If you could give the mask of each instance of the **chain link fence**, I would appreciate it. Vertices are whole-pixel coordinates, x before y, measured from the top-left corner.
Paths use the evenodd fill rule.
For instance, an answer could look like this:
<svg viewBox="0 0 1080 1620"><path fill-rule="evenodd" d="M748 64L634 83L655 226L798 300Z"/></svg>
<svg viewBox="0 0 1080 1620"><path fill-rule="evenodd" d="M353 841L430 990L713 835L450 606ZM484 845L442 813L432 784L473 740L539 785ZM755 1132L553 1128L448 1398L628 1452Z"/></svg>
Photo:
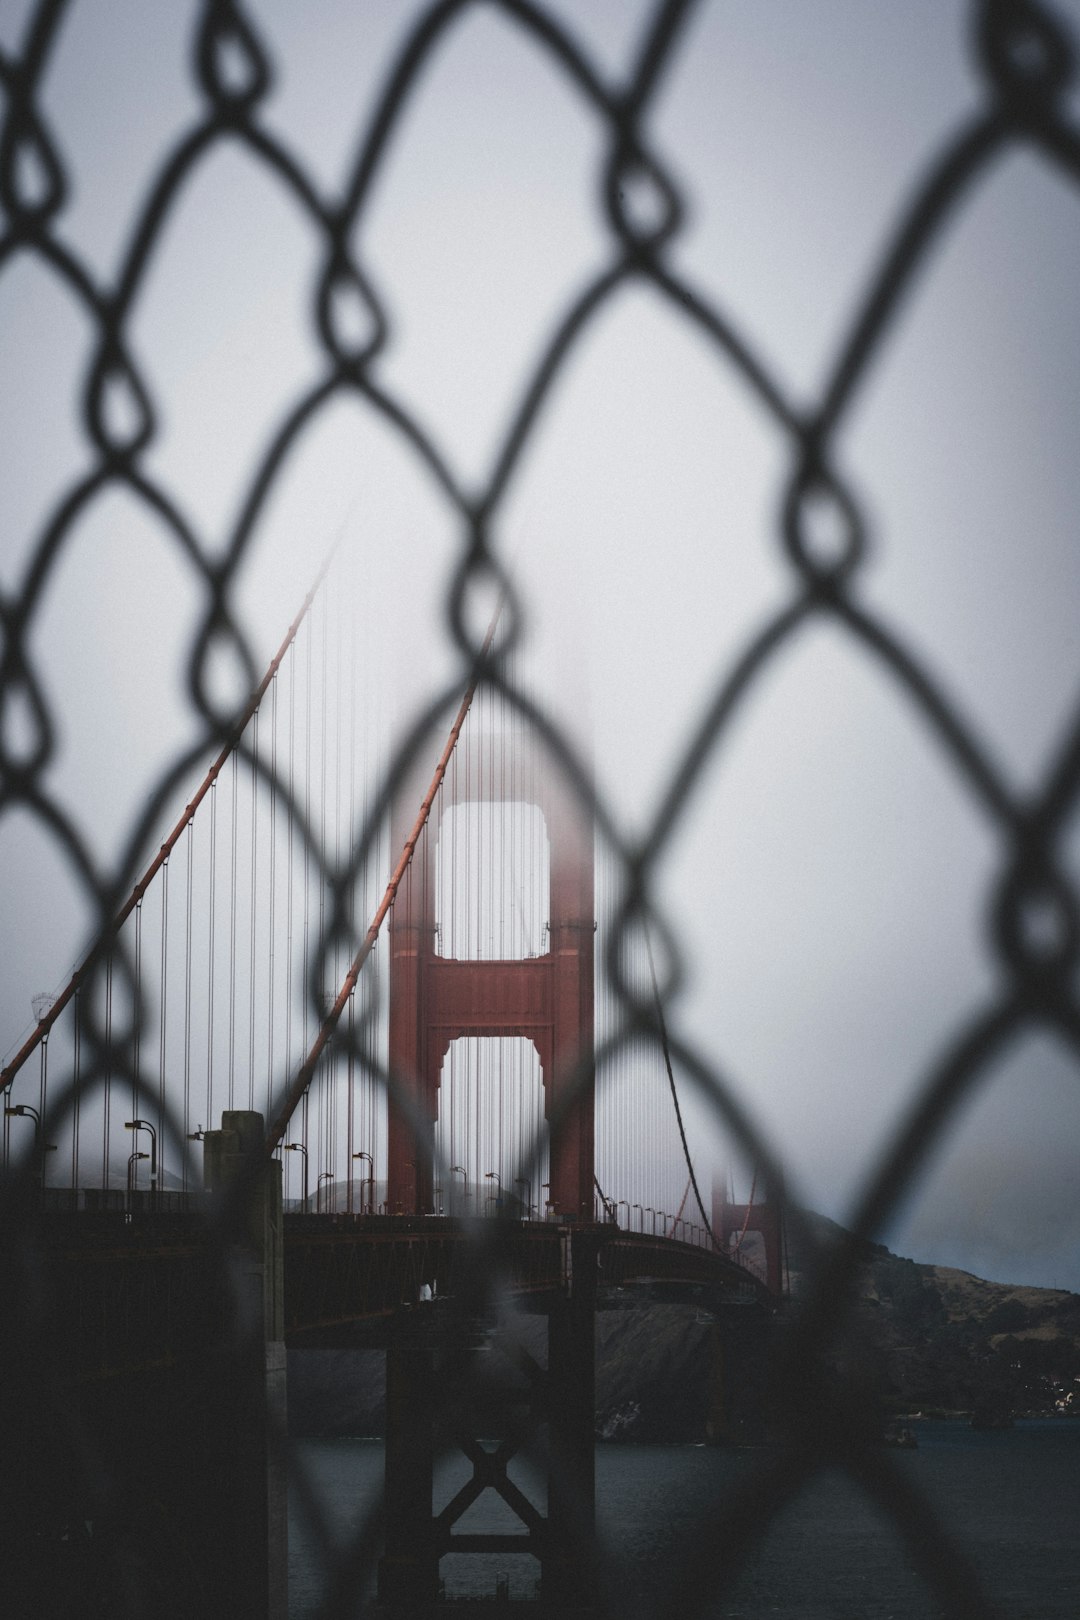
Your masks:
<svg viewBox="0 0 1080 1620"><path fill-rule="evenodd" d="M948 697L935 665L889 627L858 594L871 523L841 470L836 447L901 305L939 239L987 174L1020 146L1073 187L1080 184L1080 130L1069 97L1075 86L1075 46L1060 10L1028 0L975 0L966 26L982 87L980 104L934 153L880 248L879 267L852 313L817 399L799 410L720 302L680 277L673 253L687 210L675 170L649 140L650 112L696 7L688 0L656 0L626 82L607 79L560 14L530 0L444 0L416 11L354 148L345 184L331 193L260 116L278 72L261 39L257 7L215 0L193 9L189 63L199 109L159 160L152 183L133 208L119 273L104 281L64 230L72 190L62 141L43 110L42 87L70 5L44 0L29 14L21 48L1 56L0 279L26 263L41 265L78 307L93 337L79 408L88 461L76 480L57 490L20 582L4 595L0 702L0 809L34 818L62 850L104 936L129 891L149 838L194 765L229 739L236 718L213 673L223 657L240 661L250 690L262 672L237 610L238 583L293 450L316 417L341 398L359 399L428 471L462 537L444 612L460 667L444 689L399 740L362 843L343 870L314 842L311 854L331 892L320 952L357 933L347 905L351 878L368 857L389 804L432 726L452 712L463 684L475 672L535 729L617 855L626 882L604 969L624 1008L626 1040L661 1039L653 1001L624 978L625 943L646 925L668 969L662 997L669 1008L682 979L677 931L656 904L656 876L703 779L751 695L811 622L873 657L998 833L1002 859L988 924L1001 971L997 993L939 1057L870 1180L847 1243L824 1261L784 1349L785 1383L801 1394L781 1415L783 1440L729 1502L709 1504L707 1524L725 1523L724 1539L702 1532L671 1609L695 1614L723 1601L783 1508L823 1465L839 1465L895 1524L944 1612L973 1617L997 1612L948 1525L863 1431L818 1370L845 1334L862 1240L878 1233L995 1059L1019 1033L1037 1026L1080 1053L1077 899L1059 850L1080 786L1080 720L1070 725L1034 792L1014 790ZM522 625L516 582L497 544L502 512L572 355L627 286L645 286L689 323L702 350L739 380L785 445L789 468L777 498L776 545L789 567L789 593L720 676L643 838L629 840L578 749L506 676ZM355 248L390 151L424 89L426 70L477 8L494 12L557 71L604 139L595 199L610 247L607 263L576 290L520 386L490 474L478 489L463 485L439 443L380 378L376 362L396 340L388 303ZM132 315L190 177L228 142L273 176L318 254L309 307L321 341L322 373L291 402L249 469L243 501L222 545L197 530L180 496L155 475L152 452L166 405L133 354ZM199 629L189 648L186 695L201 730L155 782L121 859L105 866L90 836L48 782L61 742L37 630L83 514L120 489L169 533L201 602ZM669 1049L772 1188L783 1186L785 1168L759 1137L711 1055L668 1019ZM87 1000L82 1087L100 1083L112 1040ZM474 599L496 589L507 597L502 638L489 654L474 626ZM370 1525L343 1559L335 1586L343 1613L351 1603L345 1578L373 1555ZM117 949L117 970L132 978L132 963Z"/></svg>

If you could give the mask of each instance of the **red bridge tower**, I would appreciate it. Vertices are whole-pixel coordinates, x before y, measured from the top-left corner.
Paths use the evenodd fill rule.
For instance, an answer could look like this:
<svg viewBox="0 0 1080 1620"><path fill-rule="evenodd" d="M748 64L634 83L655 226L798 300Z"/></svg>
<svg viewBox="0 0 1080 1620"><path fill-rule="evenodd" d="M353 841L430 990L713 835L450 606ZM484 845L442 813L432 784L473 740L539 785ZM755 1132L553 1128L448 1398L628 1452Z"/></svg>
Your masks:
<svg viewBox="0 0 1080 1620"><path fill-rule="evenodd" d="M389 1212L432 1212L434 1143L443 1062L452 1041L461 1036L521 1036L535 1044L542 1071L546 1117L550 1123L550 1208L555 1215L591 1220L594 1206L594 855L592 823L577 804L510 741L485 748L482 762L463 736L457 747L457 769L446 776L433 805L427 835L420 840L390 918L389 1059L391 1073L405 1090L411 1110L390 1101L387 1205ZM534 804L543 815L550 851L550 932L546 954L507 960L459 960L436 955L436 851L442 815L452 806L470 802ZM402 848L420 799L401 795L392 830L392 848Z"/></svg>

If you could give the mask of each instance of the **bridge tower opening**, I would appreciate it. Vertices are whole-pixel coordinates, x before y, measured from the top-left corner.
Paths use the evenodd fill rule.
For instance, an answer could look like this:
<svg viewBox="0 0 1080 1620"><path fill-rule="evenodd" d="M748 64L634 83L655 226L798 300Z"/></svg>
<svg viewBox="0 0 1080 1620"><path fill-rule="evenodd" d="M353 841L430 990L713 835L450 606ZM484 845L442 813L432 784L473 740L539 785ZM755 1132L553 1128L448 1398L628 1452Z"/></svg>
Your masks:
<svg viewBox="0 0 1080 1620"><path fill-rule="evenodd" d="M459 1037L451 1042L442 1067L439 1114L435 1130L436 1163L441 1166L442 1183L435 1188L435 1212L467 1217L494 1213L519 1218L543 1218L548 1193L549 1177L543 1082L538 1051L532 1042L519 1036Z"/></svg>
<svg viewBox="0 0 1080 1620"><path fill-rule="evenodd" d="M462 738L390 914L389 1063L397 1091L388 1100L388 1208L391 1212L431 1213L435 1208L435 1126L440 1112L441 1081L450 1044L465 1037L522 1039L536 1047L542 1076L550 1185L543 1204L556 1217L592 1219L594 1197L594 1074L593 1073L595 899L592 822L516 737ZM423 792L414 783L399 798L391 834L394 847L403 847ZM493 893L504 895L503 914L496 919ZM489 874L476 902L478 871ZM468 903L478 907L471 920L461 912ZM464 869L469 848L476 851L467 876Z"/></svg>

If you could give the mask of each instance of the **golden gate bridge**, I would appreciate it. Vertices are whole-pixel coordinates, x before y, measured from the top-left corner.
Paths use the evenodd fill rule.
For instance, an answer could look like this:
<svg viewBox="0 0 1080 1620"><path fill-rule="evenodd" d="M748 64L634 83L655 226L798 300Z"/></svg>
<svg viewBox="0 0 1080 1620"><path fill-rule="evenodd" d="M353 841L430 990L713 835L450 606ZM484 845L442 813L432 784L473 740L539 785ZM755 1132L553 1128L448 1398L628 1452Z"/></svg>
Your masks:
<svg viewBox="0 0 1080 1620"><path fill-rule="evenodd" d="M237 1612L281 1613L284 1346L378 1342L387 1348L387 1464L379 1600L405 1614L437 1602L440 1559L449 1552L528 1553L538 1562L545 1613L573 1613L592 1591L592 1322L603 1294L659 1286L763 1322L783 1276L778 1200L702 1188L689 1147L648 938L619 962L619 982L655 1007L655 1030L626 1030L625 998L599 968L621 899L616 872L589 815L515 702L513 681L485 680L499 615L438 752L426 736L388 791L384 752L366 728L361 659L333 568L314 585L237 722L116 915L2 1071L4 1196L31 1238L48 1302L15 1352L30 1364L48 1333L48 1381L80 1415L55 1431L43 1454L68 1484L58 1494L57 1521L92 1520L71 1434L110 1425L134 1454L178 1447L177 1412L199 1402L204 1432L176 1475L213 1507L179 1514L188 1550L223 1513L244 1553L214 1575ZM500 1290L549 1321L546 1365L530 1364L503 1417L509 1437L492 1453L456 1418L456 1439L474 1466L472 1483L436 1514L431 1474L460 1362ZM527 1435L544 1434L547 1510L527 1500L506 1470ZM458 1520L488 1487L513 1508L520 1532L493 1538L461 1530ZM714 1418L717 1431L740 1426L739 1380L753 1382L728 1329L728 1378ZM246 1253L258 1284L237 1290L221 1267L234 1247ZM172 1551L159 1587L202 1602ZM250 1415L254 1439L223 1446L236 1407ZM236 1319L249 1317L250 1356L236 1355Z"/></svg>

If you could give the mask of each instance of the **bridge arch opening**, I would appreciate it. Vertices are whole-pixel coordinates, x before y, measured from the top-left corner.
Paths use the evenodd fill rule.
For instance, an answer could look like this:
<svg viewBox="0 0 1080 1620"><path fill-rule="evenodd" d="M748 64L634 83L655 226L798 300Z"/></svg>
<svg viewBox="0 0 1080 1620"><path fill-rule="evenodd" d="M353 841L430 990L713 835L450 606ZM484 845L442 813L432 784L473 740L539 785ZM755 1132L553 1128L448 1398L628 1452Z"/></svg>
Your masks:
<svg viewBox="0 0 1080 1620"><path fill-rule="evenodd" d="M453 960L525 960L543 955L550 949L551 877L550 842L543 812L538 805L520 800L475 799L448 806L441 817L436 854L435 897L435 954Z"/></svg>
<svg viewBox="0 0 1080 1620"><path fill-rule="evenodd" d="M518 1218L544 1218L549 1178L548 1129L545 1117L543 1078L539 1054L532 1040L521 1036L465 1036L452 1040L443 1061L435 1136L436 1162L440 1167L434 1207L451 1215L506 1215Z"/></svg>

